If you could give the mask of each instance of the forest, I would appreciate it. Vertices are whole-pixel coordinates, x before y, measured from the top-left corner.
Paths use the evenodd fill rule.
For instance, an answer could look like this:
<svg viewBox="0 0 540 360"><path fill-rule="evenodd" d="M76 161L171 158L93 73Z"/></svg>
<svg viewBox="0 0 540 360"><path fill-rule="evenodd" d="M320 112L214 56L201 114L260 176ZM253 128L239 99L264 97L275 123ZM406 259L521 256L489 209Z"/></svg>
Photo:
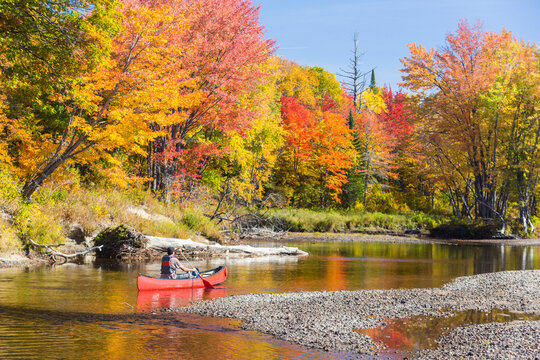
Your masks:
<svg viewBox="0 0 540 360"><path fill-rule="evenodd" d="M73 220L90 233L100 225L82 223L92 217L109 223L126 222L124 210L111 209L111 203L136 202L146 205L146 211L161 209L174 223L166 234L179 236L190 227L210 237L219 237L220 224L243 214L290 210L336 214L386 214L435 218L429 227L441 221L493 222L504 231L533 237L538 223L538 184L540 120L537 98L540 94L540 52L539 45L515 38L511 31L487 32L479 25L463 21L433 50L418 44L409 44L410 55L402 59L402 79L399 90L377 83L375 70L360 68L361 34L351 42L353 57L342 59L347 69L339 76L319 67L310 67L276 56L277 41L264 38L264 27L259 20L259 9L249 1L229 0L24 0L5 0L0 5L0 249L16 246L30 238L46 243L67 232ZM164 232L162 224L151 229L140 220L135 226L155 236ZM85 214L74 205L88 207Z"/></svg>

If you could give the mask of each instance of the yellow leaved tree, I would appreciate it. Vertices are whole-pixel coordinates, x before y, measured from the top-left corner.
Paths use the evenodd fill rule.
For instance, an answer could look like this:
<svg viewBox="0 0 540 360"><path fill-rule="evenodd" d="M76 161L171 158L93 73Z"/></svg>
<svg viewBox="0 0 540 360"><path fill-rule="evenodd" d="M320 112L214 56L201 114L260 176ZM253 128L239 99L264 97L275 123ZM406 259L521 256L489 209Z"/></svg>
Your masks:
<svg viewBox="0 0 540 360"><path fill-rule="evenodd" d="M48 86L49 92L42 102L30 102L29 111L19 115L17 122L22 126L10 126L11 136L17 135L21 144L16 155L21 176L24 180L23 195L28 199L53 173L75 161L88 164L101 171L113 182L124 185L133 179L122 167L122 163L113 153L146 155L147 142L160 134L152 130L152 124L165 125L180 121L183 114L174 109L190 107L198 101L199 93L193 90L193 81L183 67L183 58L191 49L191 45L184 42L182 34L190 26L185 15L189 10L189 4L183 1L153 1L125 0L119 4L104 0L109 6L106 13L109 17L107 30L100 33L94 28L88 29L78 47L71 47L70 38L66 40L66 52L77 55L88 48L101 50L100 55L88 60L82 57L76 71L66 71L54 79L55 69L37 74L45 79L49 77L61 82L61 86ZM25 88L13 86L8 92L10 105L14 108L20 100L16 95L24 91L31 92L38 84L27 84ZM87 27L90 18L103 8L101 3L89 4L88 15L80 20ZM63 20L62 9L57 9L58 23ZM110 33L114 35L111 41L105 41ZM48 62L37 64L47 69ZM47 54L53 50L46 47Z"/></svg>

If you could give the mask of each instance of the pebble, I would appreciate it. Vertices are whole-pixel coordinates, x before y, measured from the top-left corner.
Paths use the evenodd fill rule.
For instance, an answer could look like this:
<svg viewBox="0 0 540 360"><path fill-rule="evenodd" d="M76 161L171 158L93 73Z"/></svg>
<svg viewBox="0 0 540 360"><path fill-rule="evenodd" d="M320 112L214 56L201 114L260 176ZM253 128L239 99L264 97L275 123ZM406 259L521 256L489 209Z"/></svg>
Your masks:
<svg viewBox="0 0 540 360"><path fill-rule="evenodd" d="M391 318L406 318L414 316L429 316L436 317L452 315L452 311L471 310L488 311L495 308L509 311L540 314L540 270L524 270L493 273L457 278L440 288L379 290L300 292L273 294L248 294L198 302L175 311L220 317L243 319L242 329L255 330L272 335L280 339L306 346L331 351L345 351L358 354L376 355L383 349L383 345L373 342L371 338L354 330L383 326ZM540 358L540 321L513 321L505 323L491 323L457 328L439 339L437 348L422 350L416 355L422 359L460 358L475 359L529 359Z"/></svg>

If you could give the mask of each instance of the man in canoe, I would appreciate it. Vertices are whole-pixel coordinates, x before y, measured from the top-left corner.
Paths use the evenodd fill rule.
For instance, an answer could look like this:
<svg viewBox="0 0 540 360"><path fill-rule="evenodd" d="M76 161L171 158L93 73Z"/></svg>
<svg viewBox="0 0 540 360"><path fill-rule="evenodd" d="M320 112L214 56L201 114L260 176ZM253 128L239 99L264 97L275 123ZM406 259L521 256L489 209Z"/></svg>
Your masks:
<svg viewBox="0 0 540 360"><path fill-rule="evenodd" d="M197 271L197 268L187 268L181 265L180 261L174 257L175 251L174 247L167 247L167 255L162 257L161 268L161 278L166 279L176 279L177 277L176 270L179 269L185 272Z"/></svg>

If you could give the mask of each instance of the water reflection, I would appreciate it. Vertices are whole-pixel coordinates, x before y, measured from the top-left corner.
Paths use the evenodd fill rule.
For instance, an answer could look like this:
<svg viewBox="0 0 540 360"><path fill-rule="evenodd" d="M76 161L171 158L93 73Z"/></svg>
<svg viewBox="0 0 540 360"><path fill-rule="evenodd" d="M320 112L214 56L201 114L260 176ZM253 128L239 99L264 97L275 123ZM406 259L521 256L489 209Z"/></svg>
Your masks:
<svg viewBox="0 0 540 360"><path fill-rule="evenodd" d="M438 287L456 277L507 270L540 269L540 247L486 246L461 246L438 244L404 244L372 243L362 244L347 242L324 243L312 241L290 243L314 255L300 260L298 277L319 274L318 285L321 290L343 289L375 289L425 287Z"/></svg>
<svg viewBox="0 0 540 360"><path fill-rule="evenodd" d="M304 241L286 245L296 246L311 254L307 257L235 258L194 261L193 265L205 270L225 263L230 271L227 281L216 290L195 289L137 293L136 280L138 272L158 277L160 267L159 262L132 264L101 262L77 266L69 264L50 268L0 270L0 358L22 358L35 359L58 358L58 349L62 349L62 358L87 358L138 359L155 358L174 359L180 356L195 359L212 359L216 357L248 359L297 359L312 358L325 359L344 358L346 354L330 354L277 341L268 336L240 331L236 328L219 324L220 320L169 314L176 320L170 321L160 315L159 309L184 305L194 301L248 293L297 291L377 289L427 287L438 287L456 277L503 270L540 269L540 247L482 246L460 246L436 244L407 244ZM395 328L381 329L383 337L402 338L405 349L411 340L406 328L396 322ZM149 311L147 315L158 314L158 318L131 318L141 311ZM125 318L106 318L110 315L127 314ZM431 331L428 322L423 331ZM433 322L434 327L445 325Z"/></svg>
<svg viewBox="0 0 540 360"><path fill-rule="evenodd" d="M540 269L540 247L482 246L459 246L435 244L411 244L328 242L306 241L289 245L298 246L312 255L303 258L290 257L213 259L193 262L200 269L212 268L226 263L229 270L228 280L222 285L227 289L222 295L233 295L258 292L377 289L427 287L439 287L456 277L503 270ZM0 305L15 305L36 308L56 308L72 311L108 313L131 310L125 303L148 310L148 303L158 309L163 305L180 304L213 297L212 291L202 297L197 293L159 296L160 300L142 301L139 307L135 280L138 273L159 276L160 262L144 264L123 264L102 262L81 266L69 264L50 268L0 271Z"/></svg>
<svg viewBox="0 0 540 360"><path fill-rule="evenodd" d="M435 348L439 337L448 334L453 328L475 324L483 324L495 322L508 322L516 320L528 320L535 321L540 320L540 316L531 314L515 313L498 309L493 309L487 312L475 310L459 311L453 312L453 316L445 317L435 317L417 316L409 318L399 319L388 319L388 324L380 327L368 329L358 329L357 331L372 338L374 342L379 343L391 351L399 351L401 355L404 350L411 354L415 351L422 349Z"/></svg>
<svg viewBox="0 0 540 360"><path fill-rule="evenodd" d="M227 287L216 287L212 289L198 288L182 289L166 290L144 291L139 291L137 297L137 310L142 311L147 311L166 308L175 308L188 305L194 301L207 300L227 296Z"/></svg>
<svg viewBox="0 0 540 360"><path fill-rule="evenodd" d="M163 314L139 313L111 314L96 314L1 307L0 312L0 359L156 359L213 359L217 357L227 359L337 359L346 358L346 354L328 353L300 347L275 340L268 336L250 332L239 331L237 322L228 320L207 318L194 315L169 313Z"/></svg>

